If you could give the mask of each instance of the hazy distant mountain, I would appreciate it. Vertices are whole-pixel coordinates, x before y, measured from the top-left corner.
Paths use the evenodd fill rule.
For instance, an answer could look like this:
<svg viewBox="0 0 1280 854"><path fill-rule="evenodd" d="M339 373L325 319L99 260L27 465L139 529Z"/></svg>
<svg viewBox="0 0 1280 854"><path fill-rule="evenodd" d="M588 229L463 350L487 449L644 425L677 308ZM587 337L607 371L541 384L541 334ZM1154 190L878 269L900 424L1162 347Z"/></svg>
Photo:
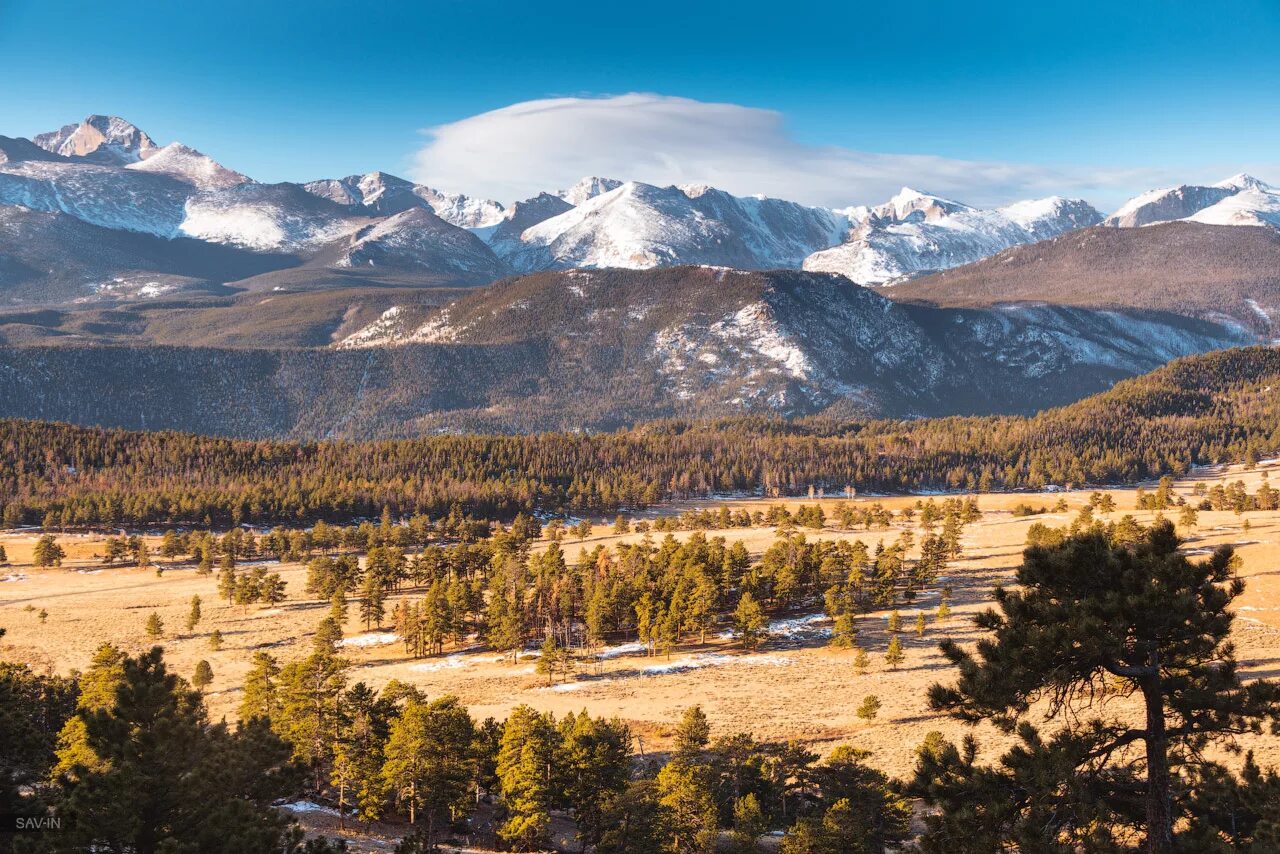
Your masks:
<svg viewBox="0 0 1280 854"><path fill-rule="evenodd" d="M872 208L855 208L847 211L852 226L844 243L812 254L802 263L805 270L841 273L863 284L884 284L903 280L919 274L955 267L978 260L1015 245L1030 243L1097 223L1102 216L1086 202L1056 197L1020 202L996 210L983 210L905 187L886 204Z"/></svg>

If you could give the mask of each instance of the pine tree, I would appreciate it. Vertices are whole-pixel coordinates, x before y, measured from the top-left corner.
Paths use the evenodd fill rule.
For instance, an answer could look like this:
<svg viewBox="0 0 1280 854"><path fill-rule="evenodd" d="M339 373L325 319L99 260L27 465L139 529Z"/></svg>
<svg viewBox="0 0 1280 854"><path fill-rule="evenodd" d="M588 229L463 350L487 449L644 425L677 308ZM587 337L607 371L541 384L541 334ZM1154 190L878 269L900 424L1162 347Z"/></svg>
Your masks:
<svg viewBox="0 0 1280 854"><path fill-rule="evenodd" d="M926 618L924 612L918 612L915 622L915 633L918 638L923 638L926 628Z"/></svg>
<svg viewBox="0 0 1280 854"><path fill-rule="evenodd" d="M259 650L254 652L250 669L245 677L238 714L241 721L249 721L256 718L275 719L279 710L279 700L277 691L280 668L275 658L265 651Z"/></svg>
<svg viewBox="0 0 1280 854"><path fill-rule="evenodd" d="M135 659L124 658L115 698L109 709L81 710L87 749L101 761L73 769L75 783L67 789L62 830L54 841L59 851L128 851L144 854L173 851L283 851L289 823L269 806L297 785L296 777L288 770L288 748L267 730L246 726L232 733L225 725L209 726L200 695L166 670L159 647Z"/></svg>
<svg viewBox="0 0 1280 854"><path fill-rule="evenodd" d="M861 675L865 674L869 668L870 664L868 656L864 648L859 647L855 647L853 665L856 671Z"/></svg>
<svg viewBox="0 0 1280 854"><path fill-rule="evenodd" d="M558 733L551 718L521 704L512 710L503 727L496 771L508 817L498 828L498 836L509 844L532 848L547 845L550 827L550 812L555 799L556 761L559 745Z"/></svg>
<svg viewBox="0 0 1280 854"><path fill-rule="evenodd" d="M887 621L887 631L892 634L896 634L901 632L901 618L900 613L895 609L890 615Z"/></svg>
<svg viewBox="0 0 1280 854"><path fill-rule="evenodd" d="M213 679L213 671L208 661L202 659L197 664L194 671L192 679L192 685L198 690L202 690L212 683Z"/></svg>
<svg viewBox="0 0 1280 854"><path fill-rule="evenodd" d="M190 602L190 607L186 621L186 628L188 632L193 631L200 621L202 616L201 609L201 600L199 595L193 595Z"/></svg>
<svg viewBox="0 0 1280 854"><path fill-rule="evenodd" d="M901 663L905 660L905 655L899 638L895 635L891 639L885 654L885 660L892 670L896 670Z"/></svg>
<svg viewBox="0 0 1280 854"><path fill-rule="evenodd" d="M1016 575L1018 589L997 588L995 596L999 609L980 614L976 624L995 635L973 654L946 640L941 650L961 671L955 687L932 686L929 704L966 721L988 720L1019 737L1021 744L992 769L975 765L976 746L968 740L962 751L952 746L922 754L915 788L943 809L930 824L929 840L963 834L996 842L1008 839L1051 839L1057 845L1117 846L1134 814L1145 831L1145 850L1153 854L1172 852L1186 800L1172 797L1181 780L1201 767L1204 747L1215 742L1231 742L1233 734L1258 730L1262 717L1280 714L1280 686L1261 680L1242 686L1229 636L1232 618L1228 608L1243 588L1230 547L1222 547L1207 560L1195 563L1181 554L1173 526L1166 521L1140 533L1134 546L1119 545L1100 532L1083 533L1056 546L1028 548ZM1109 696L1140 696L1145 719L1138 725L1117 724L1105 708ZM1044 739L1027 714L1031 703L1042 696L1049 700L1049 716L1060 728ZM1006 795L1014 777L1034 787L1012 803ZM989 813L980 805L997 796L1004 801Z"/></svg>
<svg viewBox="0 0 1280 854"><path fill-rule="evenodd" d="M366 581L360 606L360 618L364 623L366 631L376 626L380 627L385 616L384 593L381 579L374 572L369 572L366 576Z"/></svg>
<svg viewBox="0 0 1280 854"><path fill-rule="evenodd" d="M597 845L603 837L608 826L608 809L611 802L625 792L629 779L631 733L620 720L593 719L585 711L577 715L571 713L564 718L559 726L561 747L559 754L561 784L565 801L572 806L579 835L585 844Z"/></svg>
<svg viewBox="0 0 1280 854"><path fill-rule="evenodd" d="M713 791L713 780L711 769L705 765L671 761L660 770L656 780L663 827L667 838L665 849L673 854L710 854L714 851L718 834L718 810Z"/></svg>
<svg viewBox="0 0 1280 854"><path fill-rule="evenodd" d="M233 560L225 560L219 573L217 589L219 596L225 599L229 605L234 603L239 584Z"/></svg>
<svg viewBox="0 0 1280 854"><path fill-rule="evenodd" d="M164 633L164 625L163 621L158 613L153 610L146 621L145 628L146 634L150 637L156 639L161 638Z"/></svg>
<svg viewBox="0 0 1280 854"><path fill-rule="evenodd" d="M280 710L273 722L278 732L292 745L294 759L312 768L314 788L320 791L323 769L331 761L341 721L340 699L346 686L347 661L321 649L303 659L291 662L281 669L278 686Z"/></svg>
<svg viewBox="0 0 1280 854"><path fill-rule="evenodd" d="M874 719L877 715L880 708L881 704L877 697L873 695L868 695L863 700L856 712L858 718L869 721Z"/></svg>
<svg viewBox="0 0 1280 854"><path fill-rule="evenodd" d="M38 567L59 567L65 557L65 550L57 543L52 535L46 534L39 538L33 549L33 566Z"/></svg>
<svg viewBox="0 0 1280 854"><path fill-rule="evenodd" d="M79 714L66 721L58 736L57 763L53 772L59 777L76 778L88 770L98 770L105 767L105 762L89 745L85 722L87 714L112 709L116 701L116 695L124 677L125 652L109 643L102 643L96 649L89 666L80 676L77 709L86 714Z"/></svg>
<svg viewBox="0 0 1280 854"><path fill-rule="evenodd" d="M212 650L217 651L221 649L223 645L223 637L220 630L215 629L209 636L209 648Z"/></svg>
<svg viewBox="0 0 1280 854"><path fill-rule="evenodd" d="M685 709L676 730L674 741L674 757L679 760L689 762L699 758L710 742L710 722L700 705L694 705Z"/></svg>
<svg viewBox="0 0 1280 854"><path fill-rule="evenodd" d="M734 621L735 632L744 649L752 650L758 647L765 637L765 629L767 621L761 608L749 591L743 593L735 610Z"/></svg>
<svg viewBox="0 0 1280 854"><path fill-rule="evenodd" d="M466 814L474 800L471 796L476 770L471 748L476 735L473 721L455 697L447 696L428 704L410 699L392 724L385 751L387 756L381 772L384 782L396 795L398 802L407 807L411 824L425 819L428 850L434 845L437 828Z"/></svg>

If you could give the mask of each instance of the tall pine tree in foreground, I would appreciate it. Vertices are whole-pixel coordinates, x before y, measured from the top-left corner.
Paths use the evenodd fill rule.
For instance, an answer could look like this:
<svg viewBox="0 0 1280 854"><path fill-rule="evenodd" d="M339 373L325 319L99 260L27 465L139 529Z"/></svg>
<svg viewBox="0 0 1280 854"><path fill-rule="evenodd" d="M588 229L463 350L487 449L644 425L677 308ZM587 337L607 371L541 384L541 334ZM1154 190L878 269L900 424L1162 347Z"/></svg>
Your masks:
<svg viewBox="0 0 1280 854"><path fill-rule="evenodd" d="M977 625L993 634L970 652L948 639L941 650L961 672L955 687L932 686L929 704L973 724L986 718L1021 740L992 767L976 764L977 743L968 737L962 747L941 742L921 751L914 788L942 810L931 818L922 846L925 852L1130 850L1137 839L1150 854L1209 848L1186 848L1185 829L1194 818L1188 788L1206 768L1202 751L1212 743L1230 743L1235 735L1259 731L1269 717L1274 732L1280 715L1280 688L1264 680L1242 685L1229 635L1233 618L1227 607L1243 590L1231 549L1222 546L1209 559L1195 563L1180 553L1173 526L1166 521L1146 530L1132 545L1119 545L1097 530L1071 537L1058 545L1028 547L1016 577L1019 587L994 591L999 610L990 609L975 618ZM1046 737L1031 720L1042 711L1056 729ZM1115 706L1128 700L1127 715Z"/></svg>

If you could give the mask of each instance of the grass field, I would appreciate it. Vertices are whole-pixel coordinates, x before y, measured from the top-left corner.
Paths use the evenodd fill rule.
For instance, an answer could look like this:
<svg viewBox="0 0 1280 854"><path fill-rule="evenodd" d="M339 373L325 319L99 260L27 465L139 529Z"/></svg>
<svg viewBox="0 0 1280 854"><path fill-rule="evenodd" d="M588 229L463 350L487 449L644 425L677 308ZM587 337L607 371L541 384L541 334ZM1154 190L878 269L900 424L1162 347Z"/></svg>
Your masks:
<svg viewBox="0 0 1280 854"><path fill-rule="evenodd" d="M548 687L530 659L506 664L480 645L447 649L442 657L412 660L392 637L364 634L352 606L345 654L355 663L349 679L379 686L393 678L419 685L430 697L456 693L476 717L501 716L520 702L559 713L583 708L629 721L643 751L662 750L680 711L694 702L704 705L716 733L747 730L764 739L799 739L822 751L842 741L872 751L874 763L896 776L910 772L915 747L930 729L958 738L967 728L927 710L924 691L931 682L954 678L936 646L943 636L974 640L970 617L988 603L991 586L1011 576L1031 523L1064 524L1088 501L1089 491L1066 493L982 495L978 501L984 517L966 528L963 558L952 563L945 582L953 587L952 616L940 624L936 619L937 589L901 609L906 662L895 671L884 665L887 612L873 612L860 620L860 642L872 658L869 673L857 674L850 653L827 648L822 616L804 613L775 616L774 635L758 652L745 653L717 635L704 645L685 645L668 657L648 658L623 645L609 650L609 658L568 682ZM107 639L134 653L152 645L143 627L152 610L164 618L166 660L188 678L199 660L208 659L216 676L207 694L212 719L233 718L252 651L265 648L283 660L303 654L328 603L304 598L305 569L299 564L271 565L288 583L288 599L277 607L232 607L219 600L214 576L199 577L189 564L176 564L158 577L153 569L100 568L101 535L60 535L69 556L61 569L34 570L29 563L35 532L8 532L0 536L11 562L0 569L0 625L8 629L0 654L43 670L65 672L85 666L97 644ZM1280 677L1280 511L1201 512L1197 529L1188 536L1187 551L1199 555L1223 543L1236 545L1249 588L1237 602L1235 634L1245 679ZM1252 493L1265 472L1280 483L1280 465L1250 470L1207 471L1178 482L1175 491L1190 498L1194 481L1244 481ZM772 527L719 531L758 554L775 539ZM895 538L901 529L851 533L837 530L829 526L805 536L860 538L872 546L881 538ZM1263 764L1280 764L1280 740L1264 737L1244 740ZM1010 511L1017 503L1051 506L1065 496L1069 511L1016 519ZM1147 522L1154 513L1134 511L1134 489L1114 489L1115 519L1128 512ZM571 536L563 546L571 560L581 548L639 538L601 533L580 544ZM183 630L190 599L197 593L203 601L204 618L194 634ZM877 695L883 706L874 721L858 720L854 711L866 695ZM988 757L1002 741L994 728L976 730ZM915 503L916 497L871 498L895 509ZM924 638L915 637L914 622L919 609L929 616ZM226 642L220 651L210 650L207 635L216 627ZM761 502L741 500L728 504L760 506Z"/></svg>

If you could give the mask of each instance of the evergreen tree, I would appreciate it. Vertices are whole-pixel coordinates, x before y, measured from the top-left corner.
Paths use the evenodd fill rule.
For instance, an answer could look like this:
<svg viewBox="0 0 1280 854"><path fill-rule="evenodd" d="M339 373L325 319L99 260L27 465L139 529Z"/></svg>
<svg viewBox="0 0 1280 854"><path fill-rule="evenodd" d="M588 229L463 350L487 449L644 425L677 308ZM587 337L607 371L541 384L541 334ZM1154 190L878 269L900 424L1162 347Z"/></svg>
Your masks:
<svg viewBox="0 0 1280 854"><path fill-rule="evenodd" d="M191 683L197 690L202 690L212 683L213 679L213 671L208 661L202 659L196 664Z"/></svg>
<svg viewBox="0 0 1280 854"><path fill-rule="evenodd" d="M366 631L376 626L380 627L385 616L384 593L381 579L371 571L367 575L362 599L360 603L360 618L364 623Z"/></svg>
<svg viewBox="0 0 1280 854"><path fill-rule="evenodd" d="M279 700L277 692L280 669L276 659L265 651L259 650L254 652L250 669L245 677L238 714L241 721L249 721L257 718L274 719L279 712Z"/></svg>
<svg viewBox="0 0 1280 854"><path fill-rule="evenodd" d="M152 611L146 622L145 627L146 634L152 638L159 638L163 636L164 632L164 623L158 612Z"/></svg>
<svg viewBox="0 0 1280 854"><path fill-rule="evenodd" d="M631 733L620 720L594 719L585 712L577 715L569 713L559 725L561 746L559 757L561 785L565 802L572 807L579 835L585 845L598 845L608 829L610 804L626 791L629 778Z"/></svg>
<svg viewBox="0 0 1280 854"><path fill-rule="evenodd" d="M347 661L321 649L303 659L291 662L282 669L279 680L280 711L272 722L278 732L292 745L294 759L311 768L315 790L320 791L323 767L331 760L341 721L340 699L346 684Z"/></svg>
<svg viewBox="0 0 1280 854"><path fill-rule="evenodd" d="M751 650L757 648L764 638L767 621L763 611L750 592L744 592L740 599L734 615L734 625L737 636L744 649Z"/></svg>
<svg viewBox="0 0 1280 854"><path fill-rule="evenodd" d="M33 566L38 567L59 567L65 557L65 550L57 543L52 535L46 534L38 539L33 549Z"/></svg>
<svg viewBox="0 0 1280 854"><path fill-rule="evenodd" d="M927 839L933 850L962 837L996 844L1114 846L1136 826L1145 836L1144 851L1161 854L1175 850L1187 801L1173 796L1180 783L1202 766L1204 747L1259 728L1263 717L1280 715L1280 687L1262 680L1242 685L1229 636L1232 616L1227 607L1243 591L1230 547L1222 547L1207 560L1195 563L1178 552L1179 540L1167 521L1142 532L1134 546L1120 545L1093 531L1069 538L1058 546L1028 548L1016 575L1017 589L996 588L999 609L980 614L976 625L995 634L973 654L948 639L941 649L961 671L955 687L932 686L929 703L966 721L988 720L1017 735L1022 743L991 768L975 765L977 746L968 739L962 750L949 746L922 754L915 787L943 810L931 820ZM1104 715L1109 697L1136 695L1142 699L1143 721L1133 726ZM1060 727L1046 740L1028 718L1030 704L1047 698L1049 718Z"/></svg>
<svg viewBox="0 0 1280 854"><path fill-rule="evenodd" d="M407 807L411 824L424 819L428 850L432 850L438 829L466 814L474 800L471 796L476 770L471 748L475 735L474 722L455 697L448 696L427 704L410 699L393 722L386 748L386 760L381 772L384 782L396 795L398 802Z"/></svg>
<svg viewBox="0 0 1280 854"><path fill-rule="evenodd" d="M215 629L209 636L209 648L215 652L223 648L223 637L219 629Z"/></svg>
<svg viewBox="0 0 1280 854"><path fill-rule="evenodd" d="M711 769L706 765L688 763L676 760L665 765L658 774L656 781L662 826L667 839L664 850L677 854L710 854L714 851L718 834L718 809L714 795Z"/></svg>
<svg viewBox="0 0 1280 854"><path fill-rule="evenodd" d="M200 621L202 617L201 606L201 598L197 595L193 595L190 601L190 607L186 621L186 628L188 632L193 631Z"/></svg>
<svg viewBox="0 0 1280 854"><path fill-rule="evenodd" d="M901 663L905 660L905 657L899 637L895 635L891 639L885 654L885 660L892 670L896 670Z"/></svg>
<svg viewBox="0 0 1280 854"><path fill-rule="evenodd" d="M867 695L859 706L856 713L860 719L868 721L875 719L882 704L875 695Z"/></svg>
<svg viewBox="0 0 1280 854"><path fill-rule="evenodd" d="M694 705L685 709L675 732L673 757L680 761L691 762L700 757L710 742L710 722L700 705Z"/></svg>
<svg viewBox="0 0 1280 854"><path fill-rule="evenodd" d="M853 665L856 671L861 675L866 673L870 665L869 657L864 649L860 647L855 647Z"/></svg>
<svg viewBox="0 0 1280 854"><path fill-rule="evenodd" d="M75 768L97 770L105 767L105 762L89 745L85 720L87 714L113 708L118 688L123 681L125 653L110 643L102 643L96 649L89 666L79 677L79 695L76 702L77 710L86 714L78 714L67 720L58 736L56 774L60 777L75 777Z"/></svg>
<svg viewBox="0 0 1280 854"><path fill-rule="evenodd" d="M496 771L506 811L507 818L498 829L498 836L509 844L531 848L547 845L550 826L550 811L555 800L556 760L559 747L558 733L550 716L539 713L523 704L512 710L503 727Z"/></svg>
<svg viewBox="0 0 1280 854"><path fill-rule="evenodd" d="M89 750L102 761L95 766L77 766L71 770L75 781L58 813L63 820L62 832L48 838L54 851L124 851L148 854L167 852L262 851L282 849L289 835L286 820L268 806L297 785L286 747L268 732L248 727L235 733L207 723L201 697L166 670L159 647L135 659L124 658L122 676L111 708L80 711Z"/></svg>

